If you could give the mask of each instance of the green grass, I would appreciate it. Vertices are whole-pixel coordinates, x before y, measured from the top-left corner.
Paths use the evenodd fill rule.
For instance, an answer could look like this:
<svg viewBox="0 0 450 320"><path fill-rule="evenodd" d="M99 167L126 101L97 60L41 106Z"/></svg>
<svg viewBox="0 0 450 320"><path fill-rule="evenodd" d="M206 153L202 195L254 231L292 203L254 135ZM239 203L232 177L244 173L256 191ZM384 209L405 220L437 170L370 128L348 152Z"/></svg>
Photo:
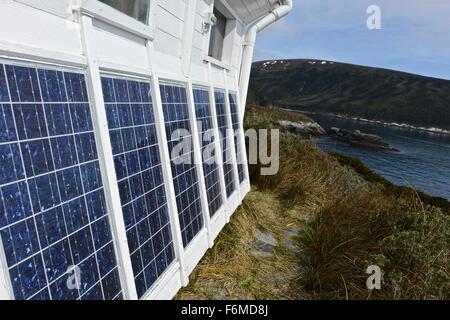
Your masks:
<svg viewBox="0 0 450 320"><path fill-rule="evenodd" d="M250 166L252 191L219 236L214 246L195 270L189 286L180 292L178 299L408 299L450 299L450 217L448 213L448 201L419 193L411 189L393 185L364 166L360 161L335 154L330 155L319 150L312 141L290 134L280 133L280 170L276 176L261 176L258 164ZM253 107L247 110L245 126L249 128L275 128L279 119L302 121L296 113ZM256 229L272 233L279 242L273 259L263 259L252 256L250 251ZM369 291L366 287L366 268L374 264L381 267L383 274L382 290ZM286 230L293 227L301 231L295 241L300 253L294 255L284 244Z"/></svg>

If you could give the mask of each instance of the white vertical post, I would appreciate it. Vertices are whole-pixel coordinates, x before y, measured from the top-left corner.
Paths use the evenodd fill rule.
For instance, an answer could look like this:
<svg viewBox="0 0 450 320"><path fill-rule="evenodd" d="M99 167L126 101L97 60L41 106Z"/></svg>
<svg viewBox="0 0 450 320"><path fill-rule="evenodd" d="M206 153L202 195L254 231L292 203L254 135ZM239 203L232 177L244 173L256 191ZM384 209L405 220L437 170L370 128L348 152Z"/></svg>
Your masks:
<svg viewBox="0 0 450 320"><path fill-rule="evenodd" d="M184 255L185 251L182 239L182 234L179 219L174 187L173 184L173 178L171 168L171 159L168 146L163 113L162 102L159 85L159 79L155 73L152 75L152 90L154 93L154 102L155 124L158 137L164 180L169 212L169 216L172 228L172 233L175 252L180 263L180 274L182 286L187 286L189 280L185 270L185 259Z"/></svg>
<svg viewBox="0 0 450 320"><path fill-rule="evenodd" d="M185 2L185 16L183 28L182 48L181 59L183 72L186 77L190 76L191 57L192 49L192 43L195 30L195 21L197 4L197 0L190 0Z"/></svg>
<svg viewBox="0 0 450 320"><path fill-rule="evenodd" d="M14 300L14 296L10 279L9 272L7 266L6 256L5 255L1 237L0 238L0 300Z"/></svg>
<svg viewBox="0 0 450 320"><path fill-rule="evenodd" d="M238 172L237 159L235 147L234 134L230 137L229 138L228 136L226 141L232 143L231 152L234 175L235 179L234 180L238 198L240 202L240 195L239 176ZM223 69L223 72L225 84L225 99L228 122L228 125L230 129L231 130L229 131L234 133L231 113L228 84L227 76L227 70Z"/></svg>
<svg viewBox="0 0 450 320"><path fill-rule="evenodd" d="M87 59L87 85L92 108L92 116L99 157L100 165L107 203L118 262L119 273L123 291L126 299L134 300L138 299L133 273L130 254L128 244L117 182L109 133L107 123L106 111L104 105L104 101L99 67L94 54L91 48L91 40L90 36L93 30L92 21L92 17L82 14L80 22L83 47L85 55Z"/></svg>
<svg viewBox="0 0 450 320"><path fill-rule="evenodd" d="M197 177L199 185L199 188L201 203L203 209L205 225L207 229L208 239L208 244L211 249L214 243L214 239L211 233L211 220L208 203L207 195L207 191L205 183L203 167L203 160L201 152L201 147L199 139L199 133L196 119L195 104L193 93L193 88L192 83L189 79L187 88L188 92L188 105L190 120L191 125L192 145L194 153L194 163L196 167Z"/></svg>
<svg viewBox="0 0 450 320"><path fill-rule="evenodd" d="M212 119L215 138L215 146L216 162L218 165L220 185L221 187L221 193L223 206L227 209L227 204L226 185L224 175L223 166L222 151L220 143L220 134L217 116L216 108L216 104L214 92L214 87L212 83L211 68L211 64L212 63L208 62L208 80L209 86L210 104L210 108ZM229 216L226 211L227 222L229 222Z"/></svg>
<svg viewBox="0 0 450 320"><path fill-rule="evenodd" d="M171 160L168 146L162 103L161 94L159 84L159 79L155 71L153 63L153 43L150 41L147 42L147 53L150 67L153 73L151 78L152 80L153 104L155 117L155 124L161 158L165 188L169 212L174 248L176 256L180 264L180 278L182 286L187 286L189 279L186 272L185 253L182 237L175 194L175 190L173 184L173 178L171 168Z"/></svg>
<svg viewBox="0 0 450 320"><path fill-rule="evenodd" d="M241 134L240 139L241 139L240 148L241 146L242 161L244 166L245 178L243 182L244 186L240 186L241 188L246 187L240 197L243 197L250 189L250 178L248 168L248 158L246 148L245 132L244 125L244 121L245 117L241 118L241 113L244 113L244 117L246 112L241 104L240 94L239 90L236 90L236 98L237 110L240 123ZM239 82L238 77L236 72L235 75L235 80L236 88L239 88Z"/></svg>

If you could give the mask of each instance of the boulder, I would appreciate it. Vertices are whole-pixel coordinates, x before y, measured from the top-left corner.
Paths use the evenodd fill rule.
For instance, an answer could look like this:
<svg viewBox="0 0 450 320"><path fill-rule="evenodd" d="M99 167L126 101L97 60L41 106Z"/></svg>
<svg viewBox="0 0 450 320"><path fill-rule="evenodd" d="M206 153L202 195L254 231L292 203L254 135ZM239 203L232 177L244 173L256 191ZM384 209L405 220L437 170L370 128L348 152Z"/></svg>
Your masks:
<svg viewBox="0 0 450 320"><path fill-rule="evenodd" d="M256 230L255 235L255 241L252 246L252 254L259 257L265 258L269 258L273 256L273 254L274 250L277 245L277 241L273 235L272 234Z"/></svg>
<svg viewBox="0 0 450 320"><path fill-rule="evenodd" d="M326 135L326 131L316 122L295 122L283 120L278 122L282 130L306 137L318 137Z"/></svg>
<svg viewBox="0 0 450 320"><path fill-rule="evenodd" d="M399 151L394 148L380 138L379 136L371 134L364 133L359 130L349 131L349 130L332 127L328 132L330 136L336 139L355 145L367 148L382 150L393 151Z"/></svg>

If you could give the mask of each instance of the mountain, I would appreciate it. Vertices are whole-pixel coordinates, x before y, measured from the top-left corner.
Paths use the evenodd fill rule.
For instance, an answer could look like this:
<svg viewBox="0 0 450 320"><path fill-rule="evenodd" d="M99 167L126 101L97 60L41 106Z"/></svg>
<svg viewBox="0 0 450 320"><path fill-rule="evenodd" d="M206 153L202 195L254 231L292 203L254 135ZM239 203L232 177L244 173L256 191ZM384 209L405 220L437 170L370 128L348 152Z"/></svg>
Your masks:
<svg viewBox="0 0 450 320"><path fill-rule="evenodd" d="M450 81L390 70L326 61L297 59L299 60L280 60L255 62L252 67L252 72L249 90L248 103L269 106L280 106L307 111L323 112L390 122L405 123L415 126L450 129Z"/></svg>

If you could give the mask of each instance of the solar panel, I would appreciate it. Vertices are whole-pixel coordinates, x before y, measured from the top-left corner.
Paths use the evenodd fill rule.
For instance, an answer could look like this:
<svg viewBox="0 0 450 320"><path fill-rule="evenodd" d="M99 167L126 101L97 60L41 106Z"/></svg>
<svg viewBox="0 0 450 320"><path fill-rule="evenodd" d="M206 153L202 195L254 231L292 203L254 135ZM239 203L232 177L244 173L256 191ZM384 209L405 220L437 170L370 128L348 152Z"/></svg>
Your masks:
<svg viewBox="0 0 450 320"><path fill-rule="evenodd" d="M108 123L120 196L137 292L140 298L144 295L171 264L175 258L167 205L162 168L154 117L150 87L148 82L122 78L103 76L102 84Z"/></svg>
<svg viewBox="0 0 450 320"><path fill-rule="evenodd" d="M203 165L204 177L206 188L210 216L214 216L214 215L222 205L222 198L219 174L219 168L215 160L215 154L213 126L213 122L210 108L211 108L208 90L206 89L197 88L193 90L196 115L196 118L199 125L199 135Z"/></svg>
<svg viewBox="0 0 450 320"><path fill-rule="evenodd" d="M238 166L238 170L239 182L242 183L245 179L245 174L244 157L242 153L242 136L243 134L236 102L237 101L236 94L230 92L229 96L230 108L232 122L234 133L234 140L236 156Z"/></svg>
<svg viewBox="0 0 450 320"><path fill-rule="evenodd" d="M0 234L15 299L122 299L122 294L108 213L106 205L84 75L79 73L43 69L13 65L0 65L0 189L1 193L0 210ZM79 282L68 282L74 274L79 275Z"/></svg>
<svg viewBox="0 0 450 320"><path fill-rule="evenodd" d="M196 168L193 156L193 149L191 148L177 156L171 156L171 167L181 230L183 243L186 248L203 227L204 223ZM186 134L183 138L192 140L188 106L186 87L174 84L160 84L163 110L169 151L171 155L175 152L180 139L171 135L179 130L184 130Z"/></svg>
<svg viewBox="0 0 450 320"><path fill-rule="evenodd" d="M216 90L214 93L215 97L216 110L218 126L219 130L221 134L221 139L220 143L222 150L223 167L225 182L227 197L230 197L236 189L235 183L234 170L232 156L232 146L227 141L227 135L229 128L228 116L226 106L225 97L225 93L221 91Z"/></svg>

